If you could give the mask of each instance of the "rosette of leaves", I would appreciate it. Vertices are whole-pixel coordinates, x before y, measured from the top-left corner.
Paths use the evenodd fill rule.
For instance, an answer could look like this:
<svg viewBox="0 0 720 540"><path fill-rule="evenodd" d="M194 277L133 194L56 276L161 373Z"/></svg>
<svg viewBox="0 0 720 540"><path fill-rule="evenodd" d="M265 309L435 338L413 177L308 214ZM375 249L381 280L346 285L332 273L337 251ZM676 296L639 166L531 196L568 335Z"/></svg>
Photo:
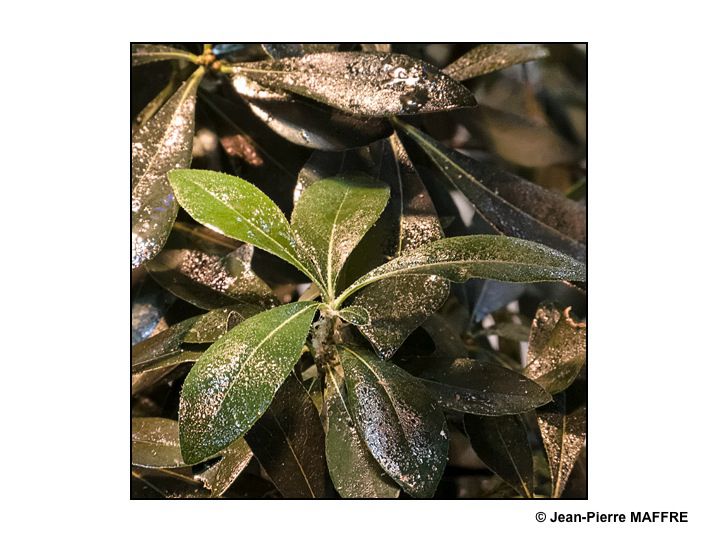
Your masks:
<svg viewBox="0 0 720 540"><path fill-rule="evenodd" d="M407 339L446 301L451 284L480 279L511 283L585 282L584 241L574 229L581 211L519 178L499 194L496 169L472 166L396 116L473 107L474 97L459 80L418 58L391 52L384 46L364 46L362 51L339 50L332 46L265 46L258 51L239 48L240 62L217 59L223 48L206 46L201 55L159 45L135 48L136 64L172 59L199 65L188 80L150 106L133 139L133 266L143 264L154 279L173 294L205 312L173 325L133 347L133 377L183 378L175 420L145 413L133 421L133 477L161 492L149 469L194 486L193 497L203 485L211 496L222 496L245 470L254 467L283 497L358 497L362 498L433 497L442 481L450 450L450 435L460 425L486 466L522 496L535 496L533 460L523 414L537 410L555 496L561 493L582 443L573 438L573 463L554 450L565 442L567 409L554 410L553 394L567 391L579 373L578 361L564 361L565 336L544 340L526 371L482 350L466 351L458 339L441 354L412 357L397 353ZM316 151L308 162L323 165L299 172L291 218L257 185L224 172L189 169L196 93L206 73L228 78L238 95L275 135ZM500 234L445 235L431 196L403 143L426 155L437 170L424 169L467 195L476 211ZM281 304L251 267L254 249L294 267L311 287L297 300ZM488 57L474 51L461 68L463 79L492 71ZM513 55L503 48L487 52L498 55L497 68L538 57L539 52ZM224 249L204 244L192 236L201 228L228 239ZM172 224L180 207L199 225ZM538 194L543 208L538 212L530 200ZM441 334L429 332L441 352ZM472 66L484 58L480 73ZM243 133L251 148L257 142Z"/></svg>

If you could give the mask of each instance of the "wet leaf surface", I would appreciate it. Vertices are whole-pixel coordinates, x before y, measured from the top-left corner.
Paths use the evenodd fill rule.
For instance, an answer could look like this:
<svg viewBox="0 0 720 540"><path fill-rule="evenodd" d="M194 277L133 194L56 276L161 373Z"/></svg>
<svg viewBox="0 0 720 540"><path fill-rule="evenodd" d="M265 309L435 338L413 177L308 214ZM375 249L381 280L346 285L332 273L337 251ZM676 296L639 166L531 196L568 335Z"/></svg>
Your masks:
<svg viewBox="0 0 720 540"><path fill-rule="evenodd" d="M534 473L532 452L528 439L525 425L520 417L516 415L493 417L485 417L465 415L464 424L474 450L487 466L494 472L513 487L522 497L533 498Z"/></svg>
<svg viewBox="0 0 720 540"><path fill-rule="evenodd" d="M239 178L227 174L210 171L192 170L172 171L168 176L180 204L195 220L220 233L255 246L279 257L307 273L302 264L297 260L295 248L296 241L290 226L282 212L271 199L255 186Z"/></svg>
<svg viewBox="0 0 720 540"><path fill-rule="evenodd" d="M152 277L165 288L180 298L203 309L211 309L241 302L271 307L276 301L269 286L252 271L253 246L245 244L234 249L213 244L203 239L204 231L208 230L203 227L191 227L183 225L181 229L176 222L165 248L154 259L146 263L146 268Z"/></svg>
<svg viewBox="0 0 720 540"><path fill-rule="evenodd" d="M359 329L372 344L379 356L384 359L392 356L412 332L446 300L449 290L448 283L433 276L403 276L378 282L360 291L353 300L352 306L363 308L369 313L371 324ZM412 165L397 136L393 135L385 146L386 154L382 156L380 176L391 188L390 202L376 227L378 234L382 236L383 254L390 258L443 237L442 228L429 195Z"/></svg>
<svg viewBox="0 0 720 540"><path fill-rule="evenodd" d="M254 455L244 438L239 438L231 444L220 453L221 459L199 474L195 475L196 479L201 481L206 489L210 490L210 497L215 498L221 497L228 489L247 466Z"/></svg>
<svg viewBox="0 0 720 540"><path fill-rule="evenodd" d="M324 394L328 426L325 444L325 452L330 476L337 492L344 498L395 498L399 496L399 488L382 469L372 455L364 442L353 421L344 385L344 381L340 374L331 369L325 375L326 386Z"/></svg>
<svg viewBox="0 0 720 540"><path fill-rule="evenodd" d="M316 278L332 296L340 270L352 251L383 211L389 196L389 189L384 185L364 176L346 174L341 176L320 180L307 187L296 204L292 216L292 225L297 237L297 249L308 267L312 266Z"/></svg>
<svg viewBox="0 0 720 540"><path fill-rule="evenodd" d="M552 497L557 499L561 496L574 465L585 444L587 429L587 408L580 392L568 392L554 396L554 401L537 410L537 421L548 458L552 482Z"/></svg>
<svg viewBox="0 0 720 540"><path fill-rule="evenodd" d="M300 57L234 65L235 73L247 76L262 84L306 96L354 115L373 116L384 116L432 112L476 105L475 99L466 88L432 66L420 60L399 54L371 52L334 52L304 55Z"/></svg>
<svg viewBox="0 0 720 540"><path fill-rule="evenodd" d="M171 60L178 60L195 61L197 57L187 51L164 45L142 44L133 44L132 49L132 65L135 66L158 61Z"/></svg>
<svg viewBox="0 0 720 540"><path fill-rule="evenodd" d="M324 434L317 410L306 390L294 374L290 374L281 387L269 408L248 433L246 438L258 460L279 491L287 498L324 498L330 495L325 463L324 446Z"/></svg>
<svg viewBox="0 0 720 540"><path fill-rule="evenodd" d="M585 323L576 323L570 315L570 308L565 309L562 313L552 305L541 305L537 311L531 327L525 375L544 387L550 394L556 394L565 390L572 384L584 366L586 357L587 329Z"/></svg>
<svg viewBox="0 0 720 540"><path fill-rule="evenodd" d="M458 81L462 81L503 69L513 65L543 58L549 54L546 48L539 45L511 44L483 44L474 48L442 70Z"/></svg>
<svg viewBox="0 0 720 540"><path fill-rule="evenodd" d="M166 177L167 173L174 169L187 167L191 164L195 116L196 91L205 72L201 66L160 109L153 118L147 122L132 136L132 267L136 268L159 253L169 235L178 210L178 206Z"/></svg>
<svg viewBox="0 0 720 540"><path fill-rule="evenodd" d="M182 459L180 448L178 425L176 421L164 418L146 417L148 418L132 418L132 442L131 446L132 464L136 466L155 468L170 468L187 466Z"/></svg>
<svg viewBox="0 0 720 540"><path fill-rule="evenodd" d="M472 204L476 212L500 233L539 242L565 252L581 261L586 260L586 207L559 194L552 192L501 169L489 162L476 161L456 151L447 148L414 127L403 123L396 123L436 165L437 171L450 186L462 192Z"/></svg>
<svg viewBox="0 0 720 540"><path fill-rule="evenodd" d="M225 448L238 437L243 436L268 407L278 389L299 357L317 306L312 301L281 306L259 314L242 322L212 345L195 364L185 380L182 390L179 413L181 447L186 461L200 461Z"/></svg>
<svg viewBox="0 0 720 540"><path fill-rule="evenodd" d="M448 454L448 435L444 414L422 383L393 364L379 360L371 352L341 348L341 360L345 375L350 410L356 426L371 453L383 469L410 495L417 498L429 498L434 494L445 467Z"/></svg>
<svg viewBox="0 0 720 540"><path fill-rule="evenodd" d="M338 299L342 301L356 291L379 280L401 275L433 275L459 282L472 278L478 278L517 282L556 281L585 281L585 265L564 254L540 244L512 237L485 235L474 235L441 239L408 252L371 271L351 285Z"/></svg>
<svg viewBox="0 0 720 540"><path fill-rule="evenodd" d="M532 410L550 401L552 397L540 386L519 373L501 366L494 361L486 359L459 358L455 359L439 358L415 358L399 365L423 381L445 408L482 416L497 416L521 413Z"/></svg>

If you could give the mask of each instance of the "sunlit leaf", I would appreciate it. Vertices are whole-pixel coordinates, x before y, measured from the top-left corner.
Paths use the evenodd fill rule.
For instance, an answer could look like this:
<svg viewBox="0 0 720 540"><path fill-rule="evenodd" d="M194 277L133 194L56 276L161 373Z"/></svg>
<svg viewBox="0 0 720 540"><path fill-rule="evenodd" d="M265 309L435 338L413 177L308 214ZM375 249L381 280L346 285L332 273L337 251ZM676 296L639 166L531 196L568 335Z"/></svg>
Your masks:
<svg viewBox="0 0 720 540"><path fill-rule="evenodd" d="M548 458L552 482L552 489L551 496L556 499L561 496L574 465L584 446L587 432L587 408L583 401L578 399L572 394L560 393L554 397L554 401L537 410L537 416L538 424Z"/></svg>
<svg viewBox="0 0 720 540"><path fill-rule="evenodd" d="M325 451L329 472L336 490L344 498L396 498L399 494L399 488L387 475L375 460L358 432L352 417L342 378L333 368L326 372L326 386L324 396L327 419L327 434L325 442Z"/></svg>
<svg viewBox="0 0 720 540"><path fill-rule="evenodd" d="M284 305L254 316L242 322L213 344L195 364L185 380L181 394L179 414L181 447L186 462L200 461L223 449L236 439L243 436L268 407L278 389L299 357L317 306L313 301Z"/></svg>
<svg viewBox="0 0 720 540"><path fill-rule="evenodd" d="M496 416L521 413L532 410L550 401L552 397L540 386L519 373L501 366L489 359L459 358L455 359L439 358L415 358L399 364L417 377L421 378L445 408L482 416Z"/></svg>
<svg viewBox="0 0 720 540"><path fill-rule="evenodd" d="M131 452L133 465L152 468L170 468L186 466L181 455L177 421L168 419L149 417L147 418L132 418L132 425Z"/></svg>
<svg viewBox="0 0 720 540"><path fill-rule="evenodd" d="M546 48L539 45L509 44L483 44L474 48L442 70L457 80L461 81L496 71L517 64L539 59L548 56L548 52Z"/></svg>
<svg viewBox="0 0 720 540"><path fill-rule="evenodd" d="M294 208L292 216L292 226L297 234L297 249L307 263L313 267L315 277L332 293L340 270L354 248L377 219L386 205L389 195L389 189L382 184L360 175L343 175L334 178L324 179L314 183L306 189Z"/></svg>
<svg viewBox="0 0 720 540"><path fill-rule="evenodd" d="M324 432L316 409L309 395L294 374L290 374L278 391L271 405L245 437L261 465L280 492L287 498L323 498L328 496L324 449Z"/></svg>
<svg viewBox="0 0 720 540"><path fill-rule="evenodd" d="M367 273L344 291L337 301L340 302L356 291L370 284L390 277L406 275L433 275L459 282L472 278L478 278L517 282L554 281L585 281L585 265L564 254L537 243L511 237L487 235L475 235L441 239L413 250Z"/></svg>
<svg viewBox="0 0 720 540"><path fill-rule="evenodd" d="M169 60L184 60L194 62L198 60L197 56L187 51L164 45L142 44L132 44L132 65L135 66L158 61Z"/></svg>
<svg viewBox="0 0 720 540"><path fill-rule="evenodd" d="M425 113L476 105L475 99L465 87L427 63L404 55L373 52L330 52L259 62L233 65L235 73L247 76L262 84L278 89L290 91L322 102L351 114L370 116Z"/></svg>
<svg viewBox="0 0 720 540"><path fill-rule="evenodd" d="M178 170L170 173L168 177L180 204L197 221L222 234L248 243L275 255L292 264L308 275L312 275L296 257L295 245L296 241L290 226L282 212L269 197L253 185L239 178L222 173L200 170Z"/></svg>
<svg viewBox="0 0 720 540"><path fill-rule="evenodd" d="M565 252L581 261L586 259L586 208L578 203L507 172L488 162L476 161L456 151L447 148L414 127L397 121L397 126L409 135L436 165L437 171L450 186L462 192L481 216L500 233L535 241Z"/></svg>
<svg viewBox="0 0 720 540"><path fill-rule="evenodd" d="M196 94L198 86L204 74L204 68L200 67L175 93L160 109L152 119L147 121L132 137L132 268L136 267L155 256L162 248L169 235L178 210L178 206L166 177L168 171L189 166L192 158Z"/></svg>
<svg viewBox="0 0 720 540"><path fill-rule="evenodd" d="M522 496L528 498L533 498L533 457L525 426L521 418L515 415L492 417L484 417L465 415L464 425L473 447L478 455L489 468L509 484Z"/></svg>
<svg viewBox="0 0 720 540"><path fill-rule="evenodd" d="M210 497L217 498L221 496L232 484L247 466L254 455L247 443L243 438L239 438L222 451L220 453L221 459L199 474L195 475L195 478L201 481L206 489L210 490Z"/></svg>
<svg viewBox="0 0 720 540"><path fill-rule="evenodd" d="M427 498L434 494L446 464L449 444L444 414L422 383L391 363L379 360L371 353L342 347L341 361L345 373L348 401L354 422L370 452L385 471L412 497Z"/></svg>

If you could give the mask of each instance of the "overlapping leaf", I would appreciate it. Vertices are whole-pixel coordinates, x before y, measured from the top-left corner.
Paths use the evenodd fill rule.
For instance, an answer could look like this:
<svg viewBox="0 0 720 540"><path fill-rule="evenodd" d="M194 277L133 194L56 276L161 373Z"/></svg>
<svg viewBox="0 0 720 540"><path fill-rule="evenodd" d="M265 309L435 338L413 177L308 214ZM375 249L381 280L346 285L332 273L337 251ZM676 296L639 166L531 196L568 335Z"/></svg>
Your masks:
<svg viewBox="0 0 720 540"><path fill-rule="evenodd" d="M245 439L239 438L226 448L220 452L221 459L194 477L201 481L206 489L210 490L210 497L217 498L227 491L227 490L248 465L253 456L253 454Z"/></svg>
<svg viewBox="0 0 720 540"><path fill-rule="evenodd" d="M196 94L198 86L204 74L204 68L200 67L160 109L154 117L137 130L132 139L132 268L136 267L157 255L167 239L178 211L178 206L166 177L168 171L189 166L192 158Z"/></svg>
<svg viewBox="0 0 720 540"><path fill-rule="evenodd" d="M184 60L193 62L197 60L197 56L184 50L164 45L142 44L134 44L132 47L132 65L135 66L158 61L171 60Z"/></svg>
<svg viewBox="0 0 720 540"><path fill-rule="evenodd" d="M225 448L238 437L243 436L268 407L273 397L299 357L317 306L314 302L299 302L278 307L250 318L238 325L212 345L196 363L184 382L181 394L179 419L182 452L186 462L200 461Z"/></svg>
<svg viewBox="0 0 720 540"><path fill-rule="evenodd" d="M539 59L548 56L548 51L545 47L538 45L512 44L483 44L474 48L442 70L456 80L461 81L496 71L517 64Z"/></svg>
<svg viewBox="0 0 720 540"><path fill-rule="evenodd" d="M147 418L132 418L131 459L133 465L151 468L173 468L186 466L182 459L178 431L178 425L176 421L164 418L147 417Z"/></svg>
<svg viewBox="0 0 720 540"><path fill-rule="evenodd" d="M448 436L444 415L422 383L393 364L379 360L371 352L342 348L341 361L345 374L349 405L353 420L370 452L385 471L411 496L421 498L432 497L445 468L448 452Z"/></svg>
<svg viewBox="0 0 720 540"><path fill-rule="evenodd" d="M474 97L465 87L427 63L401 54L370 52L328 52L259 62L234 65L235 73L246 76L264 85L300 94L355 115L372 116L385 116L431 112L475 105Z"/></svg>

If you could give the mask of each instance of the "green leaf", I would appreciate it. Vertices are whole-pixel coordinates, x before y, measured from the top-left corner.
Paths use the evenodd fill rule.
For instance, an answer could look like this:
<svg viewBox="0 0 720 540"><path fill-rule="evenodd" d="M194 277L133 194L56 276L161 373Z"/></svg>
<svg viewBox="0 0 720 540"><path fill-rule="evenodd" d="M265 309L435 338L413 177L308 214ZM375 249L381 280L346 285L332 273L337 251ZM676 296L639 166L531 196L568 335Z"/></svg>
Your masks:
<svg viewBox="0 0 720 540"><path fill-rule="evenodd" d="M291 373L280 388L270 407L247 434L246 439L263 468L283 496L287 498L323 498L329 496L329 486L326 477L326 468L324 450L324 433L317 410L306 390L295 374Z"/></svg>
<svg viewBox="0 0 720 540"><path fill-rule="evenodd" d="M548 56L549 53L545 47L533 44L528 45L520 44L483 44L474 48L442 70L458 81L462 81L503 69L513 65L539 59Z"/></svg>
<svg viewBox="0 0 720 540"><path fill-rule="evenodd" d="M262 44L263 50L271 57L275 59L290 57L299 57L308 54L322 52L332 52L338 50L338 44L309 44L311 43L299 44L281 43L279 44Z"/></svg>
<svg viewBox="0 0 720 540"><path fill-rule="evenodd" d="M234 72L249 77L262 84L278 89L297 93L355 115L374 116L387 116L402 114L426 113L476 105L475 99L465 87L426 62L400 54L372 52L331 52L305 55L297 57L233 65Z"/></svg>
<svg viewBox="0 0 720 540"><path fill-rule="evenodd" d="M386 359L392 356L409 335L446 301L450 289L447 281L431 276L401 276L376 283L360 291L353 300L352 306L365 309L369 314L371 323L359 329L371 343L380 357ZM382 157L381 178L389 184L391 189L391 199L376 228L385 247L383 251L386 256L391 258L443 237L442 229L430 196L413 167L397 136L393 135L386 146L388 151Z"/></svg>
<svg viewBox="0 0 720 540"><path fill-rule="evenodd" d="M136 66L157 61L172 60L185 60L190 62L197 63L199 57L187 51L164 45L140 44L132 44L132 66Z"/></svg>
<svg viewBox="0 0 720 540"><path fill-rule="evenodd" d="M553 397L555 401L537 410L538 425L548 458L552 482L551 498L557 498L561 496L576 461L584 446L587 432L587 408L583 400L578 400L575 393L561 393Z"/></svg>
<svg viewBox="0 0 720 540"><path fill-rule="evenodd" d="M460 336L457 329L446 317L437 314L433 314L423 323L422 327L429 335L433 341L435 348L433 356L437 357L454 358L462 358L467 356L467 349Z"/></svg>
<svg viewBox="0 0 720 540"><path fill-rule="evenodd" d="M131 452L133 465L149 468L170 468L185 467L180 450L180 446L177 422L171 419L147 417L149 418L132 418Z"/></svg>
<svg viewBox="0 0 720 540"><path fill-rule="evenodd" d="M556 281L585 281L585 265L564 254L537 243L512 237L488 235L475 235L441 239L413 250L367 273L344 291L335 302L339 305L353 293L370 284L391 277L406 275L427 275L440 276L459 283L471 278L478 278L517 282Z"/></svg>
<svg viewBox="0 0 720 540"><path fill-rule="evenodd" d="M297 235L298 251L313 269L315 277L325 286L332 297L339 272L351 252L380 215L386 204L389 196L389 188L363 175L346 175L320 180L307 187L296 204L292 216L292 226Z"/></svg>
<svg viewBox="0 0 720 540"><path fill-rule="evenodd" d="M562 312L550 305L541 305L537 311L531 327L525 375L544 387L550 394L556 394L565 390L571 385L584 366L586 354L586 325L582 323L577 323L571 318L569 306Z"/></svg>
<svg viewBox="0 0 720 540"><path fill-rule="evenodd" d="M277 302L270 287L253 272L251 266L254 250L252 245L242 244L237 247L225 238L226 244L220 245L208 237L209 229L200 226L196 227L175 223L173 231L164 248L154 259L146 263L146 268L155 280L178 297L203 309L211 309L242 302L270 307Z"/></svg>
<svg viewBox="0 0 720 540"><path fill-rule="evenodd" d="M297 258L295 247L295 238L289 224L282 212L269 197L253 185L239 178L222 173L202 170L176 170L167 175L181 206L197 221L222 234L248 243L275 255L292 264L308 275L313 276Z"/></svg>
<svg viewBox="0 0 720 540"><path fill-rule="evenodd" d="M341 351L341 360L344 371L350 409L354 422L370 452L385 471L411 496L419 498L432 497L442 476L446 464L449 446L446 422L443 412L422 383L391 363L381 361L368 351L356 351L343 347Z"/></svg>
<svg viewBox="0 0 720 540"><path fill-rule="evenodd" d="M375 460L362 439L353 421L342 378L333 368L326 372L326 385L324 396L327 419L327 433L325 441L325 452L330 476L337 491L342 498L395 498L399 496L399 488L387 475Z"/></svg>
<svg viewBox="0 0 720 540"><path fill-rule="evenodd" d="M155 116L136 131L132 139L132 269L158 254L167 239L178 211L178 206L166 177L170 170L189 166L191 162L196 96L198 86L204 74L204 68L200 67L175 93L160 109Z"/></svg>
<svg viewBox="0 0 720 540"><path fill-rule="evenodd" d="M276 392L299 357L317 306L314 302L299 302L278 307L251 317L238 325L212 345L195 364L185 380L181 393L179 415L182 453L186 461L201 461L223 449L236 439L244 435L269 406Z"/></svg>
<svg viewBox="0 0 720 540"><path fill-rule="evenodd" d="M438 398L443 407L472 414L487 416L496 416L521 413L532 410L552 400L551 396L539 385L519 373L503 367L488 359L459 358L455 359L439 358L415 358L400 365L416 376L422 378L428 387Z"/></svg>
<svg viewBox="0 0 720 540"><path fill-rule="evenodd" d="M361 306L350 306L344 308L338 312L338 316L345 321L359 327L362 327L370 324L371 320L370 315L366 309Z"/></svg>
<svg viewBox="0 0 720 540"><path fill-rule="evenodd" d="M533 478L534 472L532 451L529 443L525 426L521 418L516 415L493 417L481 417L469 415L465 415L464 420L465 428L474 450L486 465L494 472L514 488L521 496L528 498L533 498Z"/></svg>
<svg viewBox="0 0 720 540"><path fill-rule="evenodd" d="M501 234L532 240L564 252L581 261L586 260L586 207L558 193L552 192L501 169L489 162L476 161L456 151L447 148L414 127L395 120L395 125L406 133L436 166L437 171L449 186L463 193L479 215Z"/></svg>
<svg viewBox="0 0 720 540"><path fill-rule="evenodd" d="M220 453L221 459L199 474L195 475L196 479L202 481L205 488L211 491L210 498L218 498L228 489L247 466L254 455L244 438L239 438Z"/></svg>

